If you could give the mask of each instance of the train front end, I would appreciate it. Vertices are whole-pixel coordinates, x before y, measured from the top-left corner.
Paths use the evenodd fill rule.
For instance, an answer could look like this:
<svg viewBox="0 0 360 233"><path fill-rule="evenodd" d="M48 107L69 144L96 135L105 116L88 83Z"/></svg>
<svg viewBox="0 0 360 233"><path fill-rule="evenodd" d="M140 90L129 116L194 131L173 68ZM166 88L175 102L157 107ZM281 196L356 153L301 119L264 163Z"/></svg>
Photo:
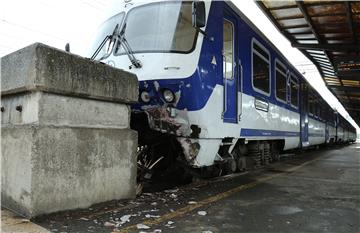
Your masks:
<svg viewBox="0 0 360 233"><path fill-rule="evenodd" d="M182 160L186 163L196 167L202 166L194 160L200 149L197 139L200 133L198 127L193 125L188 113L201 109L204 101L200 90L201 80L206 73L198 67L204 35L206 17L210 7L210 2L168 1L153 2L149 3L128 0L117 4L112 7L112 16L101 25L91 53L91 58L107 64L136 74L139 80L139 102L132 106L131 127L139 132L139 146L148 150L142 155L153 162L158 161L166 166L176 161Z"/></svg>

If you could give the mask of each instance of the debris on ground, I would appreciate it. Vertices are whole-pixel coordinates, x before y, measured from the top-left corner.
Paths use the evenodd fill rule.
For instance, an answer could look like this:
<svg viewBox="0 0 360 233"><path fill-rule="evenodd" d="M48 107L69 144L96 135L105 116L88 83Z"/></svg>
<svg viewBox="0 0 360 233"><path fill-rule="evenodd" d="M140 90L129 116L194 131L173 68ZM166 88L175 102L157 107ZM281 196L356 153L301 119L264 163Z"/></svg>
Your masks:
<svg viewBox="0 0 360 233"><path fill-rule="evenodd" d="M205 211L198 211L198 213L197 211L198 215L204 216L208 213Z"/></svg>
<svg viewBox="0 0 360 233"><path fill-rule="evenodd" d="M146 214L145 217L148 218L159 218L160 216L161 215L156 215Z"/></svg>
<svg viewBox="0 0 360 233"><path fill-rule="evenodd" d="M137 229L150 229L150 227L144 224L137 224L136 227L137 225Z"/></svg>
<svg viewBox="0 0 360 233"><path fill-rule="evenodd" d="M197 202L195 201L189 201L188 204L193 205L197 204Z"/></svg>
<svg viewBox="0 0 360 233"><path fill-rule="evenodd" d="M141 211L144 213L152 212L156 212L160 210L158 209L153 209L149 210L145 210Z"/></svg>
<svg viewBox="0 0 360 233"><path fill-rule="evenodd" d="M179 188L175 188L175 189L166 190L163 192L168 193L174 193L179 191Z"/></svg>
<svg viewBox="0 0 360 233"><path fill-rule="evenodd" d="M84 217L82 217L78 220L89 221L89 219Z"/></svg>
<svg viewBox="0 0 360 233"><path fill-rule="evenodd" d="M105 222L104 225L106 227L113 227L116 225L113 223L109 222Z"/></svg>
<svg viewBox="0 0 360 233"><path fill-rule="evenodd" d="M165 226L170 228L171 228L171 229L176 227L174 226L170 226L175 223L172 221L168 221L166 225Z"/></svg>
<svg viewBox="0 0 360 233"><path fill-rule="evenodd" d="M170 197L174 199L178 198L177 197L177 195L172 193L171 195L170 193Z"/></svg>
<svg viewBox="0 0 360 233"><path fill-rule="evenodd" d="M163 231L160 229L156 229L153 231L149 233L161 233Z"/></svg>
<svg viewBox="0 0 360 233"><path fill-rule="evenodd" d="M121 224L127 223L125 222L130 222L130 217L133 215L123 215L120 219L121 222L124 222Z"/></svg>

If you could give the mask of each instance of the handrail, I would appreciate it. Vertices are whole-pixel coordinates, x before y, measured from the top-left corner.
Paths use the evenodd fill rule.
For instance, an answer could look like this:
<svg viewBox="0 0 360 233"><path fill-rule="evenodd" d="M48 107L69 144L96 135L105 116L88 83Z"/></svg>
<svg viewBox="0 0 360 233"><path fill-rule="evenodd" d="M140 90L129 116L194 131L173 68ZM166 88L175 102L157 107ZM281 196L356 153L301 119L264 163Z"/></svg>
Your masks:
<svg viewBox="0 0 360 233"><path fill-rule="evenodd" d="M242 104L243 98L242 100L243 96L243 68L240 58L239 60L238 63L239 61L240 75L240 106L238 119L239 121L241 120L242 112Z"/></svg>
<svg viewBox="0 0 360 233"><path fill-rule="evenodd" d="M222 73L224 73L224 78L223 76L224 81L223 102L224 106L223 106L222 119L224 119L224 115L226 111L227 113L227 95L226 97L227 91L227 83L226 79L227 81L226 73L227 69L226 64L227 64L226 57L227 56L223 55L224 71L226 71Z"/></svg>

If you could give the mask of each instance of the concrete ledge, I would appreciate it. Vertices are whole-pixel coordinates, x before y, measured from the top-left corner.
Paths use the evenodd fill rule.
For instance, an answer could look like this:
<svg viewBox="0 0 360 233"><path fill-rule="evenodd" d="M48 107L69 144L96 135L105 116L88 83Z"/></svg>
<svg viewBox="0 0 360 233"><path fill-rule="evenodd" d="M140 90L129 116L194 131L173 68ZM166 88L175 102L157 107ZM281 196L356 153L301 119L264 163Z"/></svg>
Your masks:
<svg viewBox="0 0 360 233"><path fill-rule="evenodd" d="M138 83L135 75L98 62L91 61L87 59L38 43L37 43L1 58L1 96L28 91L42 91L74 96L81 97L126 103L132 103L138 101Z"/></svg>
<svg viewBox="0 0 360 233"><path fill-rule="evenodd" d="M41 92L31 92L21 94L4 96L1 101L1 104L4 109L2 113L1 122L3 126L11 124L14 125L35 124L39 125L62 126L80 127L89 128L129 128L130 122L130 107L124 104L72 97ZM22 110L20 111L16 110L17 106L21 106Z"/></svg>
<svg viewBox="0 0 360 233"><path fill-rule="evenodd" d="M135 197L136 175L136 158L135 153L137 145L137 133L128 129L99 129L38 126L9 126L2 128L2 204L23 214L30 218L39 215L68 209L85 208L93 204L118 199L126 199Z"/></svg>

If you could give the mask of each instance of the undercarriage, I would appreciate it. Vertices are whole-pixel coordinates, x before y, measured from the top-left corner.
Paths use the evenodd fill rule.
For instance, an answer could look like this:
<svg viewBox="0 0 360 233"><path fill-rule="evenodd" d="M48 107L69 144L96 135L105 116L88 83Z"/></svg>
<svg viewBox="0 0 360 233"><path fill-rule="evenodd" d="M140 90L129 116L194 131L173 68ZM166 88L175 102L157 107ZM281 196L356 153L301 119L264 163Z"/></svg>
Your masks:
<svg viewBox="0 0 360 233"><path fill-rule="evenodd" d="M191 143L191 138L178 137L173 131L164 132L164 130L153 130L149 125L149 121L147 113L143 112L132 113L131 120L131 128L138 132L138 151L137 155L138 167L138 172L137 179L139 186L139 193L143 188L147 188L157 183L172 181L177 184L182 184L191 182L194 177L198 179L209 178L239 172L243 172L249 169L254 169L259 168L279 159L279 155L284 143L280 140L268 141L260 141L256 140L248 141L244 139L226 138L222 139L215 157L214 163L210 166L197 167L192 165L190 158L186 155L183 140L187 140ZM198 150L204 149L199 146ZM152 191L155 188L151 187Z"/></svg>

